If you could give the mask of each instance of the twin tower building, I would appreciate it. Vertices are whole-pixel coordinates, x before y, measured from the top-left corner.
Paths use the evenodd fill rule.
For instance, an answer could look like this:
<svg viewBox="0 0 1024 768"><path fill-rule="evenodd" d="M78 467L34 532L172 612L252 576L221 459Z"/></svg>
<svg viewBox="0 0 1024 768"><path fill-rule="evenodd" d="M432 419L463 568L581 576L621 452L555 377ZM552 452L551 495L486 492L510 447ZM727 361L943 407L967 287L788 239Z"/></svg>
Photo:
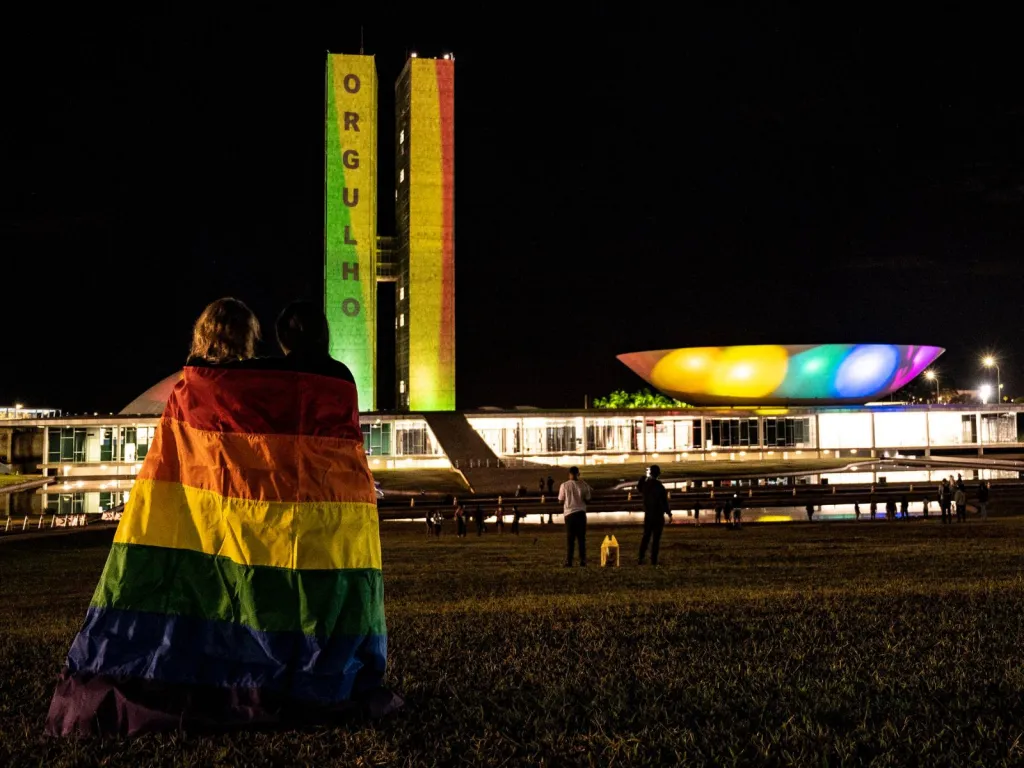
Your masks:
<svg viewBox="0 0 1024 768"><path fill-rule="evenodd" d="M454 212L454 59L449 55L439 59L410 56L395 85L395 163L394 194L396 237L378 237L378 139L377 110L378 84L373 56L328 54L326 67L325 92L325 309L331 332L331 356L349 365L357 384L361 411L377 409L377 282L395 282L395 403L400 410L439 411L455 409Z"/></svg>

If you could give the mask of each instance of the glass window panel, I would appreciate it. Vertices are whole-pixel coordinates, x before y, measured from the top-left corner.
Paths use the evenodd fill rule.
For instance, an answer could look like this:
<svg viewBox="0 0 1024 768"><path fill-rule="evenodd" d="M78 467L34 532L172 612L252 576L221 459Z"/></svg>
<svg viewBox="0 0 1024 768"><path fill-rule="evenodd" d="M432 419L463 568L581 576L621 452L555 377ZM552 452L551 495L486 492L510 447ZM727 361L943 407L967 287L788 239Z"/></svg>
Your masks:
<svg viewBox="0 0 1024 768"><path fill-rule="evenodd" d="M48 452L47 463L54 464L60 463L61 459L61 428L48 428Z"/></svg>

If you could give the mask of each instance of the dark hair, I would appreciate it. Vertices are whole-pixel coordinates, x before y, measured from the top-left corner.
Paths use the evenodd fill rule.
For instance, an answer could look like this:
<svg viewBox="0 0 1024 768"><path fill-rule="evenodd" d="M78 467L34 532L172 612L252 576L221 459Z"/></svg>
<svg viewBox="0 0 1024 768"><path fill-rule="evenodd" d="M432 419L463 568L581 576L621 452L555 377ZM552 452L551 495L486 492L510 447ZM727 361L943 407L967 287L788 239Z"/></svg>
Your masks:
<svg viewBox="0 0 1024 768"><path fill-rule="evenodd" d="M574 466L569 469L569 474L576 480L579 476L579 471L578 467Z"/></svg>
<svg viewBox="0 0 1024 768"><path fill-rule="evenodd" d="M276 333L279 344L285 352L297 352L301 354L329 354L329 330L325 313L311 301L295 301L286 306L276 320Z"/></svg>
<svg viewBox="0 0 1024 768"><path fill-rule="evenodd" d="M260 337L260 325L254 313L241 301L230 297L225 297L210 303L202 312L194 325L190 356L201 358L211 362L222 362L232 359L251 359L255 353L255 343Z"/></svg>
<svg viewBox="0 0 1024 768"><path fill-rule="evenodd" d="M652 465L649 469L650 475L653 478L657 478L661 474L660 466L656 465Z"/></svg>

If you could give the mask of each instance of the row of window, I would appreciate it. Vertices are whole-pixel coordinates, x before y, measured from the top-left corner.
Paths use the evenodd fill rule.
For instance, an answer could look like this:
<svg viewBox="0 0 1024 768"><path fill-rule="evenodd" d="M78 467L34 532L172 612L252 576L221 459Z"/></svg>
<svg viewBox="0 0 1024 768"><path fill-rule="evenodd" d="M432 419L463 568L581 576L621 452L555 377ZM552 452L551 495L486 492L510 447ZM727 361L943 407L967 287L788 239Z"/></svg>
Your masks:
<svg viewBox="0 0 1024 768"><path fill-rule="evenodd" d="M386 422L378 424L365 424L361 426L366 454L373 456L395 456L436 455L436 449L425 426L403 427L396 430L393 423Z"/></svg>
<svg viewBox="0 0 1024 768"><path fill-rule="evenodd" d="M480 429L482 436L498 452L504 454L537 453L561 453L582 451L626 451L673 452L715 448L800 447L812 443L810 422L809 418L764 418L764 443L760 441L758 418L725 418L721 419L695 420L645 420L622 424L585 424L585 445L578 435L575 423L546 426L542 430L525 428L523 436L519 426ZM706 430L707 445L702 441Z"/></svg>
<svg viewBox="0 0 1024 768"><path fill-rule="evenodd" d="M94 462L133 462L143 460L148 453L155 431L155 427L119 427L115 438L115 427L60 427L48 429L47 464Z"/></svg>
<svg viewBox="0 0 1024 768"><path fill-rule="evenodd" d="M92 505L91 501L87 502L87 492L80 491L69 493L52 493L46 495L45 512L54 514L63 515L102 512L111 510L115 507L128 501L129 491L98 492L98 507Z"/></svg>

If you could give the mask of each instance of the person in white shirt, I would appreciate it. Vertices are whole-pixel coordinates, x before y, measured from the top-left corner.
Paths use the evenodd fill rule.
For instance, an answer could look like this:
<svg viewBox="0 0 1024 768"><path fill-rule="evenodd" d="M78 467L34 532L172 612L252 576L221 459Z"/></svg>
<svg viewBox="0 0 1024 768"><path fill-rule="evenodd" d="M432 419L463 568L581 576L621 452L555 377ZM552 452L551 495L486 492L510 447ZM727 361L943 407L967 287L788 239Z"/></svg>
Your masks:
<svg viewBox="0 0 1024 768"><path fill-rule="evenodd" d="M591 488L586 482L579 479L579 469L574 466L569 469L569 480L561 484L559 491L558 500L564 504L563 511L567 534L567 553L565 567L573 567L574 542L578 541L580 567L586 567L586 549L585 545L586 525L586 503L591 497Z"/></svg>

